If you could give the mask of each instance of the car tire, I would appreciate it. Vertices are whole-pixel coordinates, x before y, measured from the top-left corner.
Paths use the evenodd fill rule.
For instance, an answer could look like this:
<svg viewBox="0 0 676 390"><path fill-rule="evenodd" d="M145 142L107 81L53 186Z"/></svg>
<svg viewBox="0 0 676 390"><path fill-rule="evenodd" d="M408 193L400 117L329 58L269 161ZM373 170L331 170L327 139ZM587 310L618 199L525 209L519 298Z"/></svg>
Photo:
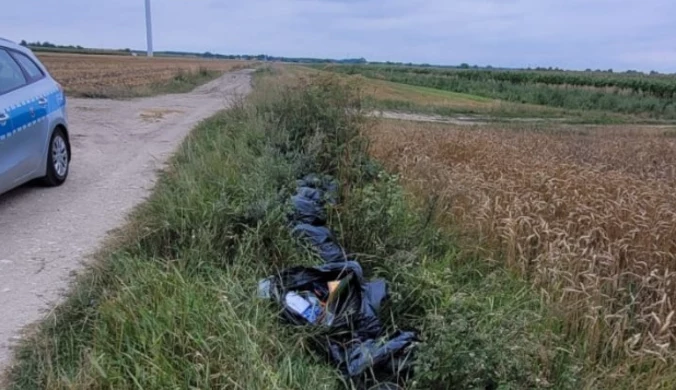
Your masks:
<svg viewBox="0 0 676 390"><path fill-rule="evenodd" d="M63 130L58 127L53 133L50 140L47 152L47 160L46 175L42 180L45 185L52 187L59 186L65 182L69 173L70 153L70 149L68 146L68 140Z"/></svg>

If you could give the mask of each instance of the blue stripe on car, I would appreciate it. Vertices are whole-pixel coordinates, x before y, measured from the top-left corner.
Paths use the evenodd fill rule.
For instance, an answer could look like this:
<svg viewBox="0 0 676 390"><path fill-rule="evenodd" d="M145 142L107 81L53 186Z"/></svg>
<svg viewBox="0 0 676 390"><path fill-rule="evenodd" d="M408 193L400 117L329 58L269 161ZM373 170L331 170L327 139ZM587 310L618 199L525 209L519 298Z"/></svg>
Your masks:
<svg viewBox="0 0 676 390"><path fill-rule="evenodd" d="M63 108L65 100L61 91L58 89L44 96L39 96L27 101L23 101L9 107L5 112L9 115L10 119L4 126L0 126L0 141L7 139L19 132L23 131L35 124L42 121L47 120L48 115ZM44 97L48 102L46 106L41 106L38 101Z"/></svg>

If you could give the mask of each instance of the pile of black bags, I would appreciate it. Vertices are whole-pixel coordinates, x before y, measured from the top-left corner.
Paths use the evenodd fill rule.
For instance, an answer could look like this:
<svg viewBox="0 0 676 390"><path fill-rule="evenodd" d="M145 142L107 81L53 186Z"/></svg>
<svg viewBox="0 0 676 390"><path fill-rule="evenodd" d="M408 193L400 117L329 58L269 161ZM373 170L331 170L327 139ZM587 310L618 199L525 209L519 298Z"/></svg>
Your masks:
<svg viewBox="0 0 676 390"><path fill-rule="evenodd" d="M322 266L288 268L260 282L259 292L262 297L271 299L280 305L283 318L293 324L310 326L318 330L316 339L317 349L336 365L353 384L363 388L373 383L390 382L380 388L396 388L394 384L402 384L411 374L413 351L417 341L417 333L400 331L386 335L377 313L388 294L386 281L382 280L365 280L362 268L356 260L351 258L335 240L331 231L326 225L326 203L335 204L337 200L337 184L329 177L310 176L298 181L296 194L292 196L293 211L290 217L292 234L313 249L324 262Z"/></svg>

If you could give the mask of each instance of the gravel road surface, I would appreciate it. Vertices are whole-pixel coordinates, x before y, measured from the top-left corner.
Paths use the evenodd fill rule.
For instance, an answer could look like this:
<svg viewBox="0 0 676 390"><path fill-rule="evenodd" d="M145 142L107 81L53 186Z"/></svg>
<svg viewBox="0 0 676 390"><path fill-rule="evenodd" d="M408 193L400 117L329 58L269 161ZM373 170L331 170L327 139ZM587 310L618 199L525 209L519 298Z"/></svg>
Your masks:
<svg viewBox="0 0 676 390"><path fill-rule="evenodd" d="M11 345L19 339L22 328L40 319L60 295L84 260L98 248L108 231L123 224L128 213L148 195L154 184L157 172L191 129L201 120L228 106L234 98L250 92L250 70L243 70L227 74L188 93L122 101L68 98L73 159L69 179L62 187L50 189L29 185L0 196L0 371L11 361Z"/></svg>

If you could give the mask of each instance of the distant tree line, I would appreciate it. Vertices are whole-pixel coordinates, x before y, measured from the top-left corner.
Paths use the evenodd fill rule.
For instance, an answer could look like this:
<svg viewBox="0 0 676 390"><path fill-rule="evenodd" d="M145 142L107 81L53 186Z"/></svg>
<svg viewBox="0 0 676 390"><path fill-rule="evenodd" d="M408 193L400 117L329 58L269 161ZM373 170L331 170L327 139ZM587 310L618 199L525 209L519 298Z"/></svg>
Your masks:
<svg viewBox="0 0 676 390"><path fill-rule="evenodd" d="M485 68L481 69L468 69L462 66L452 69L421 67L396 67L388 66L380 67L370 64L366 67L360 67L346 68L346 72L363 73L376 72L393 74L397 73L407 75L415 74L433 77L444 77L452 79L476 81L502 81L515 84L532 84L565 85L581 87L586 86L601 88L613 87L639 94L649 95L665 99L671 99L676 97L676 78L668 76L655 76L656 72L652 73L652 76L636 71L632 71L621 73L613 73L612 68L606 71L586 72L565 71L558 69L549 69L537 68L533 70L498 70ZM444 82L450 80L444 78Z"/></svg>
<svg viewBox="0 0 676 390"><path fill-rule="evenodd" d="M198 54L198 53L175 51L164 51L162 52L155 52L161 55L180 56L193 56L205 58L222 59L252 60L263 61L276 61L298 63L328 63L351 64L365 64L369 62L364 58L337 59L301 57L293 57L273 56L264 54L252 55L229 55L206 52Z"/></svg>
<svg viewBox="0 0 676 390"><path fill-rule="evenodd" d="M283 62L319 64L325 63L350 64L365 64L369 62L364 58L334 59L327 59L303 57L292 57L272 56L264 54L252 55L243 54L233 55L234 54L227 55L208 52L200 53L180 51L155 51L154 54L158 56L170 56L193 57L213 59L246 60L269 61L279 61ZM42 42L38 41L34 42L30 42L23 40L19 43L23 46L38 49L52 49L60 51L87 52L113 52L123 54L130 54L143 55L146 51L132 50L128 48L122 49L105 50L88 48L78 45L59 45L46 41Z"/></svg>
<svg viewBox="0 0 676 390"><path fill-rule="evenodd" d="M58 45L47 41L41 42L40 41L30 42L23 40L21 40L20 45L34 49L46 51L71 52L76 53L93 53L91 54L107 53L131 55L133 51L129 48L121 49L94 49L88 48L78 45Z"/></svg>
<svg viewBox="0 0 676 390"><path fill-rule="evenodd" d="M421 64L387 61L385 62L368 62L369 65L377 65L407 67L445 69L464 69L487 70L505 70L520 71L524 70L542 72L581 72L579 71L567 70L556 67L539 67L515 68L495 67L491 65L471 65L467 63L463 63L459 65L434 65L426 63ZM590 73L618 73L611 69L604 70L600 69L593 70L588 68L583 72ZM642 75L647 73L635 70L628 70L621 73L632 75ZM649 73L651 75L659 75L660 73L652 69Z"/></svg>
<svg viewBox="0 0 676 390"><path fill-rule="evenodd" d="M155 51L156 56L179 56L218 59L269 61L314 64L330 64L363 65L361 64L392 66L446 69L505 70L524 70L495 67L490 65L482 66L465 63L458 65L433 65L425 63L419 64L387 61L383 62L370 62L363 58L334 59L322 58L272 56L264 54L252 55L231 54L227 55L208 52L201 53L181 51ZM146 51L128 49L130 48L107 50L86 48L79 45L59 45L45 41L28 42L23 39L20 44L31 48L56 49L60 51L87 52L109 52L124 54L144 55ZM528 67L527 71L548 72L575 72L573 71L566 71L557 67L538 67L534 68ZM587 68L584 73L614 73L613 69L602 70L598 69L594 70ZM636 75L642 75L645 73L634 70L628 70L623 74ZM652 70L649 75L659 75L659 72Z"/></svg>

